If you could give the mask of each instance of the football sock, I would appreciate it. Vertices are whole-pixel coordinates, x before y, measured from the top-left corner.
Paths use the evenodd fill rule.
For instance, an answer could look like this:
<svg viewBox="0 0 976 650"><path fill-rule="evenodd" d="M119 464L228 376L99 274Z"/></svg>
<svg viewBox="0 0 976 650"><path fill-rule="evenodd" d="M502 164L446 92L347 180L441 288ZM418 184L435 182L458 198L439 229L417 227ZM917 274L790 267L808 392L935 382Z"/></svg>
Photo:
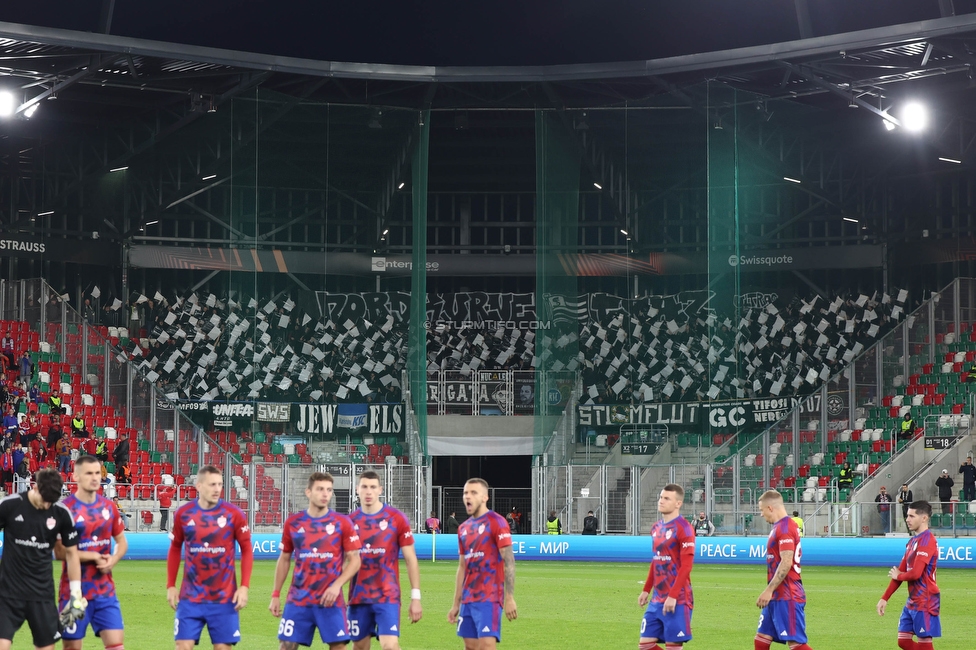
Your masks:
<svg viewBox="0 0 976 650"><path fill-rule="evenodd" d="M813 650L810 646L805 643L801 644L789 646L791 650Z"/></svg>
<svg viewBox="0 0 976 650"><path fill-rule="evenodd" d="M772 640L758 635L754 639L754 650L769 650Z"/></svg>
<svg viewBox="0 0 976 650"><path fill-rule="evenodd" d="M658 645L656 641L639 641L639 650L661 650L660 646Z"/></svg>
<svg viewBox="0 0 976 650"><path fill-rule="evenodd" d="M665 647L666 649L667 650L680 650L683 648L683 644L679 643L667 643Z"/></svg>
<svg viewBox="0 0 976 650"><path fill-rule="evenodd" d="M903 650L919 650L917 645L913 639L913 633L898 633L898 647Z"/></svg>
<svg viewBox="0 0 976 650"><path fill-rule="evenodd" d="M933 640L931 636L926 638L921 638L916 641L916 648L919 650L932 650L933 646Z"/></svg>

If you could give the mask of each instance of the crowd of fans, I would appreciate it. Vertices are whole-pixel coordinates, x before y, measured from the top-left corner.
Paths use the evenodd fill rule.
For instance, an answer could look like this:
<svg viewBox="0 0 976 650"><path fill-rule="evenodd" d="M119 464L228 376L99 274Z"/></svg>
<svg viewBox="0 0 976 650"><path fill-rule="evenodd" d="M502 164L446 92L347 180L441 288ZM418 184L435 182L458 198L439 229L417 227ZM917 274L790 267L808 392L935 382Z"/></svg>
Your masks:
<svg viewBox="0 0 976 650"><path fill-rule="evenodd" d="M649 307L646 313L611 313L599 319L582 312L578 322L555 333L507 328L491 330L443 325L427 330L427 372L454 371L466 376L481 370L531 370L540 365L537 350L555 351L577 341L579 354L553 369L582 372L583 403L611 403L691 401L797 395L810 391L879 339L906 315L907 290L893 294L843 295L829 301L815 295L809 302L798 298L782 307L774 302L742 309L736 321L705 307L690 312L676 301L673 307ZM279 401L400 402L400 380L407 361L408 317L388 315L383 322L334 322L284 296L263 300L192 293L171 301L157 292L152 300L142 296L127 308L146 336L127 349L141 370L171 398L182 400L266 400ZM96 319L97 310L86 303L87 314Z"/></svg>
<svg viewBox="0 0 976 650"><path fill-rule="evenodd" d="M692 313L676 308L671 311L652 308L646 315L615 314L602 322L584 324L580 330L580 357L584 388L583 403L618 403L662 401L690 401L794 395L812 391L822 381L835 374L892 328L905 315L907 291L899 291L894 298L886 294L840 296L829 302L816 295L809 303L797 298L782 309L772 302L760 308L744 309L738 322L718 316L712 311Z"/></svg>
<svg viewBox="0 0 976 650"><path fill-rule="evenodd" d="M97 439L84 417L79 414L69 415L63 404L61 394L56 389L48 395L41 395L29 354L23 353L20 358L29 360L12 370L4 370L0 375L0 410L3 414L0 441L0 486L6 494L28 490L33 476L41 469L48 467L56 468L66 480L74 458L81 453L91 454L104 462L115 462L116 479L120 482L129 482L129 441L123 437L110 453L105 438ZM47 406L48 413L41 414L41 403ZM107 466L103 464L103 474L107 472Z"/></svg>

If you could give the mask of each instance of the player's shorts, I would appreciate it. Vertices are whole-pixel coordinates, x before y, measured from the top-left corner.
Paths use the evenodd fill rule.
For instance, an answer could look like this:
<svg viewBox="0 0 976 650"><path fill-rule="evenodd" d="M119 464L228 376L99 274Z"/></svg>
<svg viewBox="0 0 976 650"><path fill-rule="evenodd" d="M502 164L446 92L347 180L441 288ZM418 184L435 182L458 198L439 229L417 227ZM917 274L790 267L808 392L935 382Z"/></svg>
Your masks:
<svg viewBox="0 0 976 650"><path fill-rule="evenodd" d="M103 630L120 630L124 629L119 601L116 596L94 598L89 601L83 617L62 631L63 639L77 640L85 638L87 628L90 624L95 635L99 636ZM58 608L62 610L67 601L62 601Z"/></svg>
<svg viewBox="0 0 976 650"><path fill-rule="evenodd" d="M199 643L204 625L206 625L212 644L235 644L241 641L239 614L235 609L233 603L198 603L181 600L177 606L174 631L175 640L192 640Z"/></svg>
<svg viewBox="0 0 976 650"><path fill-rule="evenodd" d="M368 604L349 605L348 610L349 629L352 640L357 641L372 636L399 636L400 610L400 604L394 603L370 603Z"/></svg>
<svg viewBox="0 0 976 650"><path fill-rule="evenodd" d="M685 605L676 605L674 612L664 614L663 607L664 603L651 601L648 605L641 623L640 638L652 638L670 643L684 643L692 640L691 624L693 609Z"/></svg>
<svg viewBox="0 0 976 650"><path fill-rule="evenodd" d="M912 633L919 638L934 637L934 638L941 637L941 624L939 615L931 615L925 612L915 610L911 610L906 607L903 611L899 621L898 632L905 632Z"/></svg>
<svg viewBox="0 0 976 650"><path fill-rule="evenodd" d="M42 601L34 601L12 600L5 597L0 600L0 639L12 640L15 634L21 627L26 620L32 633L34 646L43 647L52 645L61 637L59 631L59 613L53 599Z"/></svg>
<svg viewBox="0 0 976 650"><path fill-rule="evenodd" d="M318 629L321 640L327 644L347 642L351 640L344 607L326 607L319 605L303 606L286 603L278 629L278 640L285 642L291 642L310 647L314 639L314 630Z"/></svg>
<svg viewBox="0 0 976 650"><path fill-rule="evenodd" d="M807 641L805 630L805 603L799 603L792 601L771 600L761 611L757 633L770 637L776 642L785 643L789 641L804 645Z"/></svg>
<svg viewBox="0 0 976 650"><path fill-rule="evenodd" d="M495 637L500 643L501 639L501 620L503 608L498 603L488 602L478 602L474 603L463 603L460 608L457 629L457 637L472 639L487 637Z"/></svg>

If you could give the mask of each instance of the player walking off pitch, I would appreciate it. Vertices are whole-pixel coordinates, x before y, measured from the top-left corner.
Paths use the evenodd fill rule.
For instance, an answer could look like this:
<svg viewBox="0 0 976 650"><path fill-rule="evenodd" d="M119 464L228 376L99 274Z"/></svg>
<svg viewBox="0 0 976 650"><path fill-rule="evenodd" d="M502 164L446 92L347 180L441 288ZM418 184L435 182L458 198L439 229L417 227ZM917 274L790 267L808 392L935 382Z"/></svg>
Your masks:
<svg viewBox="0 0 976 650"><path fill-rule="evenodd" d="M638 605L647 607L641 622L639 650L661 650L659 642L663 640L667 649L676 649L692 639L691 623L694 603L690 578L695 554L695 536L693 527L680 513L684 492L683 488L675 484L667 484L661 491L658 503L658 512L663 516L651 529L652 542L654 554L643 590L638 598Z"/></svg>
<svg viewBox="0 0 976 650"><path fill-rule="evenodd" d="M754 650L769 650L772 642L787 644L791 650L812 650L807 644L805 629L805 606L806 600L801 578L801 538L796 522L787 515L782 496L779 492L772 490L765 492L759 499L760 512L764 519L774 526L767 540L767 574L768 584L757 600L757 606L762 609L754 642Z"/></svg>
<svg viewBox="0 0 976 650"><path fill-rule="evenodd" d="M101 462L93 456L83 455L75 461L73 476L78 490L61 501L71 512L78 535L78 554L81 564L82 592L88 604L83 617L67 626L62 633L64 650L80 650L89 625L102 642L106 650L124 650L124 629L120 606L111 570L124 556L128 548L122 519L114 502L98 493L101 483ZM66 562L63 567L60 588L60 607L64 608L70 600L70 582ZM55 548L56 559L64 560L66 554L60 541ZM114 552L111 545L114 539L115 545Z"/></svg>
<svg viewBox="0 0 976 650"><path fill-rule="evenodd" d="M220 471L211 465L198 469L196 484L198 499L180 507L174 517L167 563L167 601L176 612L174 630L177 650L192 650L201 638L203 627L207 627L214 650L229 650L232 645L241 641L239 611L247 605L253 562L253 552L250 532L245 515L239 508L221 499L223 480ZM237 587L235 563L235 544L239 545L241 553L241 582ZM182 555L184 574L179 594L175 586Z"/></svg>
<svg viewBox="0 0 976 650"><path fill-rule="evenodd" d="M936 539L928 527L932 511L931 505L925 501L914 501L909 507L906 523L913 536L908 543L901 564L888 572L891 582L877 605L878 615L884 616L888 600L903 582L908 582L909 596L899 621L897 646L903 650L930 650L934 647L932 639L941 636L940 610L940 591L936 581L938 546Z"/></svg>
<svg viewBox="0 0 976 650"><path fill-rule="evenodd" d="M18 493L0 500L0 526L3 530L3 550L0 569L0 650L10 650L15 633L27 621L33 638L33 645L39 650L52 650L59 637L59 615L55 602L54 584L51 564L52 552L58 539L62 540L69 579L69 602L61 619L68 626L83 615L86 604L82 594L81 573L77 547L78 537L69 510L59 502L63 483L60 474L55 469L43 469L36 474L36 486L27 492Z"/></svg>
<svg viewBox="0 0 976 650"><path fill-rule="evenodd" d="M285 523L282 535L281 552L276 564L272 597L269 608L273 616L281 617L278 630L279 650L295 650L298 645L311 646L317 627L321 639L333 650L344 648L351 639L342 588L360 569L360 540L349 517L329 510L334 481L332 474L317 472L310 475L305 493L310 503L305 511L291 515ZM293 552L296 566L284 609L280 602L280 592L289 573Z"/></svg>
<svg viewBox="0 0 976 650"><path fill-rule="evenodd" d="M372 636L378 637L382 650L399 650L401 592L399 576L399 554L403 553L411 588L411 597L408 614L412 624L418 622L422 616L419 566L414 546L414 539L408 519L403 513L379 500L383 490L378 472L367 470L358 477L357 492L361 507L350 515L362 546L360 553L361 567L350 583L348 617L355 650L370 650Z"/></svg>
<svg viewBox="0 0 976 650"><path fill-rule="evenodd" d="M515 566L510 527L502 516L487 508L489 485L481 478L471 478L464 485L463 499L469 518L460 525L458 533L459 561L453 605L448 614L448 622L457 624L457 635L463 639L465 650L494 650L501 639L501 615L503 611L510 622L517 618L517 606L514 598Z"/></svg>

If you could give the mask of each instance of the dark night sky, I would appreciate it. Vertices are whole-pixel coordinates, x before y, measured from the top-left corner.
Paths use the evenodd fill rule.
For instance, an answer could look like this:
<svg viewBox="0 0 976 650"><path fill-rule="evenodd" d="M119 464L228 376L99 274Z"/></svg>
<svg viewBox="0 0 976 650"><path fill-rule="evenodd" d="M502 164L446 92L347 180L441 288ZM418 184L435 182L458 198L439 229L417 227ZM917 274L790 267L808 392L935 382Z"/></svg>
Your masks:
<svg viewBox="0 0 976 650"><path fill-rule="evenodd" d="M325 60L384 63L444 65L515 65L637 60L798 39L799 35L793 0L495 0L482 2L437 0L395 2L318 0L117 0L111 34ZM938 0L808 0L814 36L939 17ZM3 3L0 20L95 32L102 0L35 0ZM976 0L955 0L956 13L976 12Z"/></svg>

